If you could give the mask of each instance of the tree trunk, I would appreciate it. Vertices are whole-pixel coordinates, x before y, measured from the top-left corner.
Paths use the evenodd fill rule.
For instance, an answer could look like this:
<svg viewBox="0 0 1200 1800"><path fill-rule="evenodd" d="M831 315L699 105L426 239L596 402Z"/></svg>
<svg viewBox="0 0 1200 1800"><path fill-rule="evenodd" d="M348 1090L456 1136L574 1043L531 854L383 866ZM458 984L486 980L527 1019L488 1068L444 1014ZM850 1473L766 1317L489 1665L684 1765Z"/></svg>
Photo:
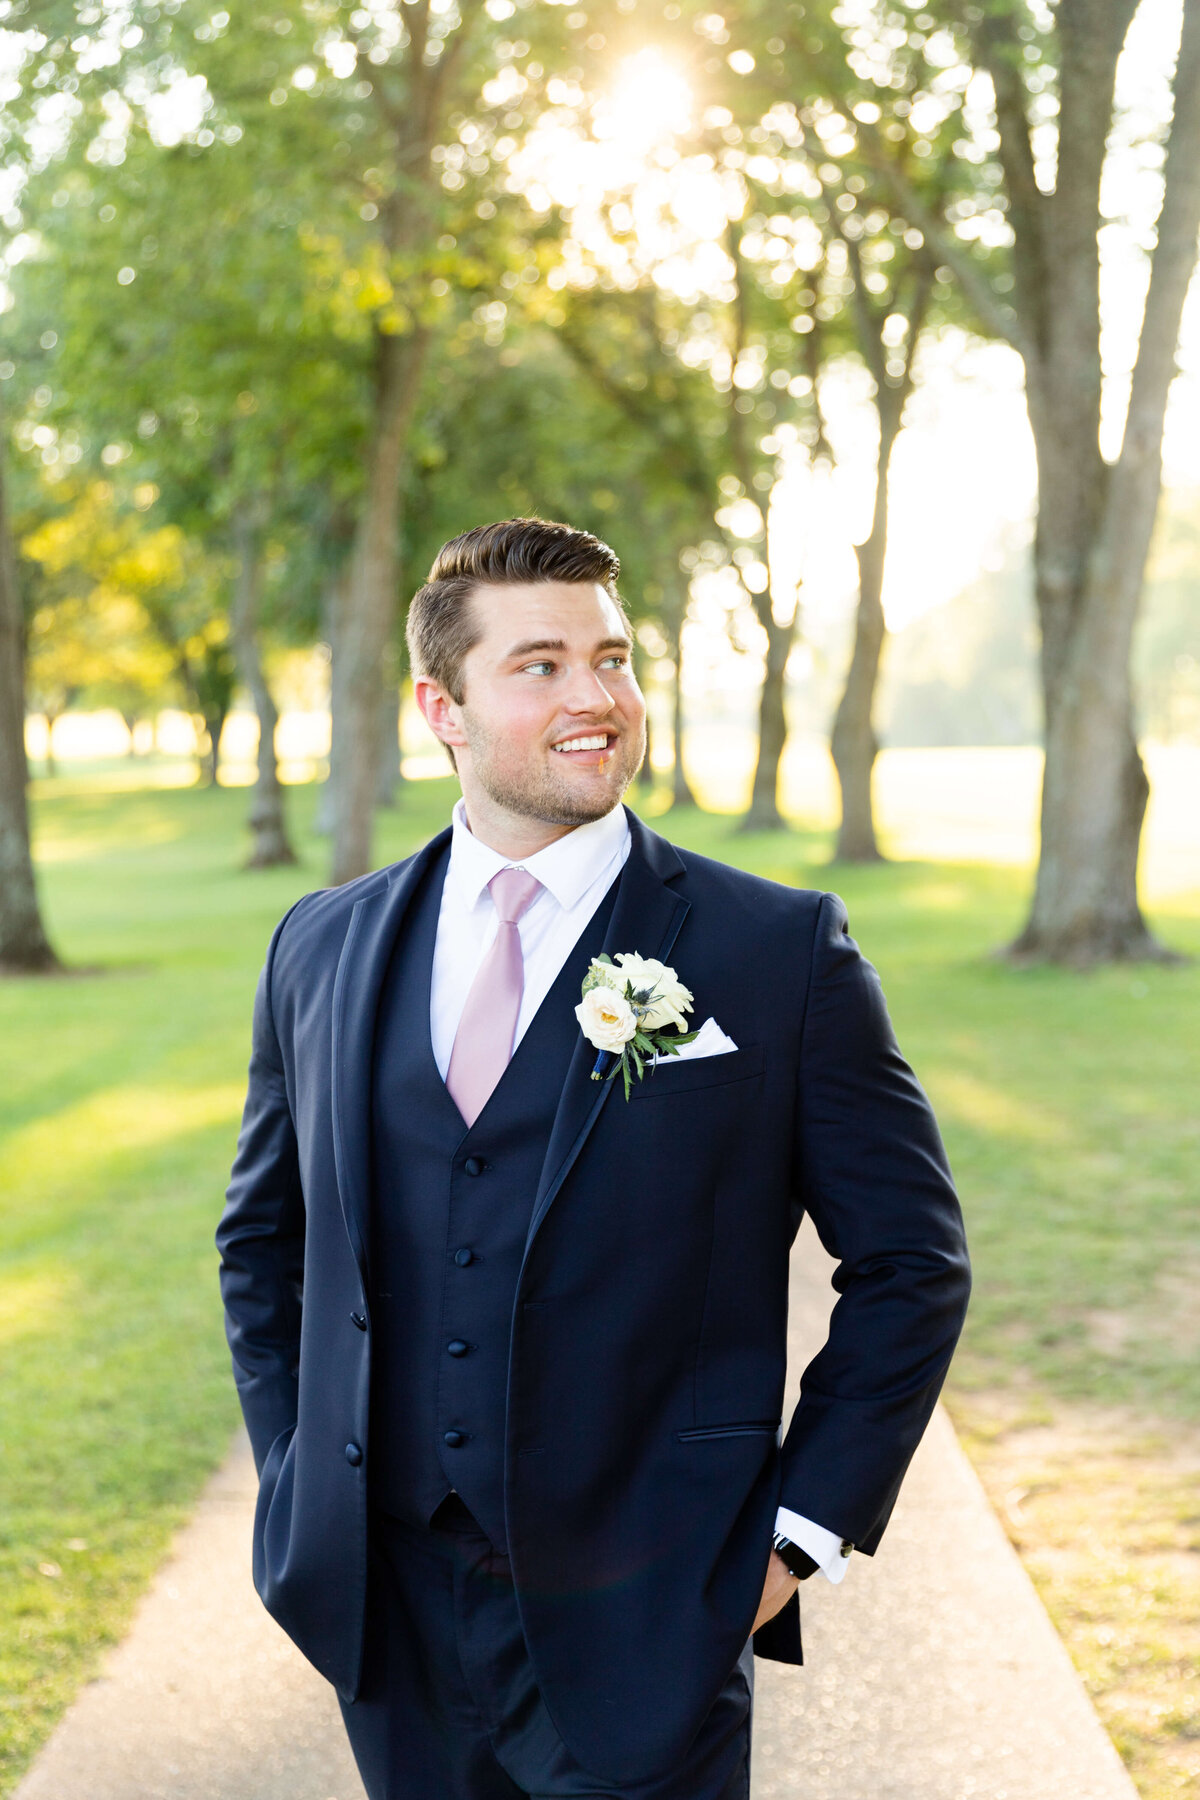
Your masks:
<svg viewBox="0 0 1200 1800"><path fill-rule="evenodd" d="M682 631L687 601L686 586L676 579L667 587L667 603L664 609L664 623L668 640L668 653L673 663L672 692L671 696L673 753L672 806L695 806L697 802L687 777L683 751L685 722L682 681Z"/></svg>
<svg viewBox="0 0 1200 1800"><path fill-rule="evenodd" d="M758 746L749 808L740 825L740 830L772 830L785 828L786 822L778 807L779 770L787 735L785 681L786 667L793 640L795 622L780 627L773 619L769 593L761 597L764 604L756 606L756 611L767 632L768 642L764 678L760 695Z"/></svg>
<svg viewBox="0 0 1200 1800"><path fill-rule="evenodd" d="M337 886L369 871L372 861L372 829L381 754L381 667L394 631L400 578L398 508L409 427L415 407L431 334L429 327L417 324L406 337L378 333L373 430L368 460L367 483L351 567L346 605L333 668L332 705L338 767L332 881Z"/></svg>
<svg viewBox="0 0 1200 1800"><path fill-rule="evenodd" d="M881 596L884 548L873 537L856 549L861 583L855 621L855 640L845 686L835 715L830 746L840 790L841 814L834 859L840 862L869 862L881 860L875 836L872 794L873 770L879 747L873 723L873 708L885 628Z"/></svg>
<svg viewBox="0 0 1200 1800"><path fill-rule="evenodd" d="M231 632L240 678L251 695L259 723L257 775L247 822L252 835L251 853L244 867L249 869L290 865L298 861L287 834L275 742L278 714L264 671L258 637L258 610L261 582L259 534L248 506L242 506L235 515L233 529L237 566L231 615Z"/></svg>
<svg viewBox="0 0 1200 1800"><path fill-rule="evenodd" d="M1041 853L1031 913L1012 954L1079 965L1167 955L1150 934L1138 904L1136 868L1149 787L1136 743L1130 663L1132 641L1161 484L1161 441L1182 312L1195 263L1200 217L1200 0L1185 0L1161 210L1121 452L1110 468L1095 449L1100 389L1097 231L1099 175L1112 103L1112 74L1120 41L1096 67L1094 35L1059 7L1063 66L1059 180L1045 207L1049 266L1058 273L1045 316L1023 319L1029 409L1039 466L1039 518L1035 546L1036 589L1041 623L1046 756L1041 807ZM1034 225L1017 210L1013 229L1029 243ZM1092 160L1082 174L1071 166L1091 140ZM1013 144L1020 124L1010 118L1000 126ZM1076 417L1081 386L1090 417ZM1088 367L1072 369L1083 348Z"/></svg>
<svg viewBox="0 0 1200 1800"><path fill-rule="evenodd" d="M840 790L841 814L835 853L836 861L869 862L881 860L875 834L872 791L873 771L879 748L872 718L886 629L882 598L888 535L890 464L913 382L916 355L924 325L932 282L928 267L913 268L903 368L899 375L890 374L885 333L889 316L899 311L899 285L892 291L891 304L871 304L858 242L846 237L847 252L854 279L853 309L860 351L874 382L878 437L872 517L867 539L854 547L860 576L854 644L844 689L831 732L831 750Z"/></svg>
<svg viewBox="0 0 1200 1800"><path fill-rule="evenodd" d="M333 704L333 694L339 651L339 642L346 597L348 570L344 567L329 579L322 598L321 615L322 638L330 649L330 748L327 774L319 789L312 828L316 835L332 837L337 812L336 787L338 715Z"/></svg>
<svg viewBox="0 0 1200 1800"><path fill-rule="evenodd" d="M831 752L840 789L841 815L834 860L865 863L882 860L875 836L872 789L873 771L879 747L873 721L875 697L886 629L882 598L887 543L890 460L900 429L924 305L914 312L903 388L885 387L881 353L876 377L879 438L871 528L865 542L855 546L859 575L854 644L846 680L831 732Z"/></svg>
<svg viewBox="0 0 1200 1800"><path fill-rule="evenodd" d="M228 709L224 706L203 712L203 726L206 739L206 748L203 754L202 765L205 771L205 784L215 787L220 785L219 774L220 744Z"/></svg>
<svg viewBox="0 0 1200 1800"><path fill-rule="evenodd" d="M392 807L396 805L398 788L403 779L400 762L399 731L401 696L399 686L392 676L382 682L380 721L380 752L379 775L376 797L376 807Z"/></svg>
<svg viewBox="0 0 1200 1800"><path fill-rule="evenodd" d="M8 529L2 468L0 468L0 971L19 974L56 972L60 966L45 934L40 915L30 841L27 796L28 773L24 741L24 624L16 577L15 559Z"/></svg>
<svg viewBox="0 0 1200 1800"><path fill-rule="evenodd" d="M1150 789L1135 739L1127 662L1123 668L1114 662L1106 669L1095 668L1083 682L1065 681L1047 697L1046 754L1041 810L1042 846L1031 918L1011 950L1016 958L1041 958L1079 966L1105 961L1161 957L1165 954L1150 934L1140 911L1137 893L1138 846Z"/></svg>
<svg viewBox="0 0 1200 1800"><path fill-rule="evenodd" d="M655 782L652 759L653 723L650 707L647 703L645 723L645 753L641 764L634 779L634 785L640 797L647 798L653 793ZM633 666L635 678L644 696L648 693L647 656L635 633L633 652Z"/></svg>
<svg viewBox="0 0 1200 1800"><path fill-rule="evenodd" d="M61 714L47 705L43 710L46 727L46 737L43 761L45 778L50 779L57 777L59 771L53 745L54 727Z"/></svg>

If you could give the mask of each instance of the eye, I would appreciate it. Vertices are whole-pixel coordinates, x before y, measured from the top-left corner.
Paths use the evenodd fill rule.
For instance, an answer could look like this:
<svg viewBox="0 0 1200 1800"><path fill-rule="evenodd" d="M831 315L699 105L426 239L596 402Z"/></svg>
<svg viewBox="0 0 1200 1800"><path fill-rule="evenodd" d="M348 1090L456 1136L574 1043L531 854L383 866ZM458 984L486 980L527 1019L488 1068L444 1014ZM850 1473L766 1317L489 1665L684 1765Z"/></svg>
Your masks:
<svg viewBox="0 0 1200 1800"><path fill-rule="evenodd" d="M604 659L605 663L613 665L620 668L628 667L629 659L627 654L623 652L617 652Z"/></svg>
<svg viewBox="0 0 1200 1800"><path fill-rule="evenodd" d="M554 667L553 663L547 660L542 660L522 666L522 672L529 673L537 673L541 671L551 671Z"/></svg>

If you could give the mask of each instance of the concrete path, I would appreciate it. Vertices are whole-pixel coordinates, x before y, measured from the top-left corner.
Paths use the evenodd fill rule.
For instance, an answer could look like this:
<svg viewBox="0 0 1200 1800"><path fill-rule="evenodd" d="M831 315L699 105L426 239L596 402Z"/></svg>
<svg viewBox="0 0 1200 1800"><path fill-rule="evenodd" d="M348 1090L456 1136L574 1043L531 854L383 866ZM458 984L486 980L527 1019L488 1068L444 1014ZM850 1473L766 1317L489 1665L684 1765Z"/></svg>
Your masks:
<svg viewBox="0 0 1200 1800"><path fill-rule="evenodd" d="M892 1523L875 1559L855 1558L839 1590L816 1577L802 1588L806 1665L802 1670L758 1663L753 1800L1132 1800L1137 1798L1058 1638L941 1412L918 1453ZM249 1583L249 1538L255 1478L247 1444L240 1438L138 1611L131 1633L72 1707L20 1787L14 1800L364 1800L331 1692L265 1615ZM796 1257L791 1351L795 1378L822 1336L830 1298L827 1260L805 1228Z"/></svg>

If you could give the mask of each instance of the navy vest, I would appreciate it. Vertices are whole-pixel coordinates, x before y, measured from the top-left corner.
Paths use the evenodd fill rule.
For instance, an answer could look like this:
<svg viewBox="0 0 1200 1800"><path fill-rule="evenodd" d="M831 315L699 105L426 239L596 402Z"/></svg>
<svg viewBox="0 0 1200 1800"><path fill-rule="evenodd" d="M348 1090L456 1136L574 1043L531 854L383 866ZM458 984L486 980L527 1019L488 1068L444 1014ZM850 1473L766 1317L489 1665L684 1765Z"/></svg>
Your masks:
<svg viewBox="0 0 1200 1800"><path fill-rule="evenodd" d="M602 947L619 880L614 881L572 950L474 1126L468 1130L434 1062L429 1025L433 951L449 850L431 868L412 902L392 953L381 993L373 1057L371 1285L374 1340L370 1444L372 1497L383 1510L423 1526L451 1490L457 1491L495 1546L505 1549L504 1467L507 1379L513 1309L528 1228L564 1078L580 1030L574 1011L590 959Z"/></svg>

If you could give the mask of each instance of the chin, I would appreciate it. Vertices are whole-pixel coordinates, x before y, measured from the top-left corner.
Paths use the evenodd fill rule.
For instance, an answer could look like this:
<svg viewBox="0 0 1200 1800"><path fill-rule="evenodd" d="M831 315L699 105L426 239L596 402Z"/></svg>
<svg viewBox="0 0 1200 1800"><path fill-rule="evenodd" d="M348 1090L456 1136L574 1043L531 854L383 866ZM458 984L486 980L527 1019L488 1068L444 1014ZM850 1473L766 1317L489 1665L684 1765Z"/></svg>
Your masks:
<svg viewBox="0 0 1200 1800"><path fill-rule="evenodd" d="M631 772L609 773L596 784L555 779L555 771L545 771L540 779L524 781L493 777L483 783L492 801L518 816L557 826L574 826L592 822L608 814L621 800L633 777Z"/></svg>

